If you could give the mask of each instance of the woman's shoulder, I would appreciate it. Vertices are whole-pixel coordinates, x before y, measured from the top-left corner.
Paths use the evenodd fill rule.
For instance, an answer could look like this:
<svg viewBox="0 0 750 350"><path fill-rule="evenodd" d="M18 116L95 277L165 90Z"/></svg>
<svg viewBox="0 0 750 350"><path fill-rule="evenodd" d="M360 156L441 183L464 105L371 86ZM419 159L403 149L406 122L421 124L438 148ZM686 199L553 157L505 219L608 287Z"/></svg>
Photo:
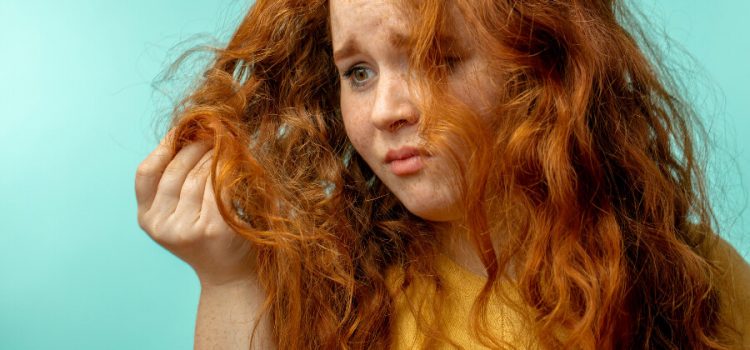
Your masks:
<svg viewBox="0 0 750 350"><path fill-rule="evenodd" d="M719 270L718 281L721 295L722 318L727 325L731 333L740 333L742 349L750 349L750 265L733 246L722 238L718 239L710 254L709 258Z"/></svg>

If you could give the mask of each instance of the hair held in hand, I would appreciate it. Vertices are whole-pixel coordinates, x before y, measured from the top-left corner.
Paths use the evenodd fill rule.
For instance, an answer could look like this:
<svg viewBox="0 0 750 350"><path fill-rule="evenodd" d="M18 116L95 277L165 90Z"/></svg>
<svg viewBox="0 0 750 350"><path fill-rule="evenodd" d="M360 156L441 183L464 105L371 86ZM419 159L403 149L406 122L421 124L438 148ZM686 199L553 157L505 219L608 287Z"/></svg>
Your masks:
<svg viewBox="0 0 750 350"><path fill-rule="evenodd" d="M714 241L712 213L705 194L701 165L693 138L701 130L692 113L674 93L673 84L647 53L651 52L626 9L617 1L467 1L405 0L401 7L413 19L408 40L412 87L419 92L424 134L431 151L454 156L456 145L473 150L463 169L456 169L456 185L461 189L466 227L488 273L487 283L472 311L472 327L488 348L506 347L502 341L493 339L482 311L501 280L512 277L529 312L533 333L546 348L608 349L641 347L653 349L724 349L715 267L705 257ZM332 57L328 2L320 0L258 0L225 48L215 50L215 59L196 89L181 103L175 116L177 146L200 139L213 144L216 156L212 175L221 212L231 227L253 244L257 252L257 275L269 294L263 311L271 314L275 340L281 349L346 348L388 348L391 338L394 293L405 290L414 276L435 276L432 287L438 297L443 290L432 263L437 251L430 224L408 212L379 180L348 142L338 107L339 79ZM459 11L490 56L491 69L497 76L492 122L488 128L440 84L450 68L442 62L450 49L438 38L454 29L451 11ZM394 266L403 269L406 279L391 287L385 273ZM426 321L421 326L436 338L441 338L441 326ZM502 243L494 247L489 236L498 235Z"/></svg>

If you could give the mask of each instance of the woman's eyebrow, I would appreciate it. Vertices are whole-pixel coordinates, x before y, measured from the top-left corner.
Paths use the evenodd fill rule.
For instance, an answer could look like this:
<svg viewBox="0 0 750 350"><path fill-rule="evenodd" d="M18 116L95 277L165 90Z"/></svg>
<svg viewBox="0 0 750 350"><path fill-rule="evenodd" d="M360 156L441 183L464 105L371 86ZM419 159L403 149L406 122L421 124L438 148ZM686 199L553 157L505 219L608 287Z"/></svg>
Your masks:
<svg viewBox="0 0 750 350"><path fill-rule="evenodd" d="M349 37L339 49L334 50L333 57L334 61L338 61L348 57L360 51L360 46L356 39Z"/></svg>
<svg viewBox="0 0 750 350"><path fill-rule="evenodd" d="M399 49L404 48L407 44L408 40L407 36L398 32L392 31L390 31L388 38L389 43L394 47Z"/></svg>
<svg viewBox="0 0 750 350"><path fill-rule="evenodd" d="M449 33L439 32L435 36L435 41L440 47L444 48L453 49L461 47L460 43L455 36ZM401 49L407 48L409 44L409 37L406 35L393 31L389 33L388 41L394 48Z"/></svg>
<svg viewBox="0 0 750 350"><path fill-rule="evenodd" d="M334 50L333 55L334 61L338 61L348 57L362 50L358 41L354 38L350 36L345 40L343 45L339 48ZM388 35L388 41L394 48L399 49L406 47L408 41L407 36L401 33L394 31L390 31Z"/></svg>

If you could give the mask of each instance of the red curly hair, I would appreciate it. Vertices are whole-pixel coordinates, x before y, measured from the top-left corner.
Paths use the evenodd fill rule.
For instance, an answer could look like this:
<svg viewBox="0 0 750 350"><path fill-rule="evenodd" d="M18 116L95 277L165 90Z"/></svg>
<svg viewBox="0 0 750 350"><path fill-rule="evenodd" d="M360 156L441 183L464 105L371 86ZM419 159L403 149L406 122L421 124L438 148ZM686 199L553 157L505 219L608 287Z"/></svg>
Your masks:
<svg viewBox="0 0 750 350"><path fill-rule="evenodd" d="M693 133L702 131L690 108L680 100L668 76L664 74L624 6L615 0L594 1L500 0L468 1L404 0L401 7L414 17L408 44L415 89L421 89L422 130L433 152L442 152L456 159L457 144L473 150L467 162L456 161L456 179L462 192L469 236L486 268L488 280L473 309L473 328L486 346L497 348L510 346L491 336L483 309L501 279L512 279L533 315L534 334L546 348L622 349L726 349L729 345L720 314L720 291L716 284L717 269L706 256L716 241L714 218L707 199ZM268 294L264 311L272 316L275 341L281 349L318 348L386 348L390 345L394 298L385 275L388 268L401 267L408 277L396 288L403 291L416 276L433 276L435 292L440 295L440 281L433 264L437 251L432 224L409 213L377 178L348 141L340 115L338 75L332 60L328 2L324 0L257 0L226 47L215 51L215 60L193 92L175 109L176 148L198 139L213 143L216 153L212 175L223 216L232 227L254 245L258 254L258 275ZM460 13L488 55L495 82L495 116L489 128L440 84L451 69L444 61L450 48L437 38L458 25L451 14ZM429 324L423 327L440 339L440 328Z"/></svg>

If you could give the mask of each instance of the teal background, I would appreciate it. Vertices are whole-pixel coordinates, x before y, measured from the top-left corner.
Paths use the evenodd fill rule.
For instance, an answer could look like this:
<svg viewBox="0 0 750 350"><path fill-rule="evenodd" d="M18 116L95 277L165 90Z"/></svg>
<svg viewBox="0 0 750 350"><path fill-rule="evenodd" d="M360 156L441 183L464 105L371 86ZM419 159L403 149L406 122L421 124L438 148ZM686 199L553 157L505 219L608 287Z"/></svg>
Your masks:
<svg viewBox="0 0 750 350"><path fill-rule="evenodd" d="M151 241L138 227L132 180L137 165L157 143L158 122L169 111L170 100L189 79L160 85L168 95L151 87L163 70L184 50L210 41L210 36L226 40L251 0L72 1L0 0L0 208L0 349L190 349L199 290L196 278L188 267ZM750 2L739 0L712 2L692 0L642 0L654 33L667 32L675 41L665 46L669 60L682 64L680 74L715 138L711 169L711 189L727 238L747 257L750 252L746 207L749 175L750 93L750 25L746 20ZM189 70L177 76L188 77Z"/></svg>

